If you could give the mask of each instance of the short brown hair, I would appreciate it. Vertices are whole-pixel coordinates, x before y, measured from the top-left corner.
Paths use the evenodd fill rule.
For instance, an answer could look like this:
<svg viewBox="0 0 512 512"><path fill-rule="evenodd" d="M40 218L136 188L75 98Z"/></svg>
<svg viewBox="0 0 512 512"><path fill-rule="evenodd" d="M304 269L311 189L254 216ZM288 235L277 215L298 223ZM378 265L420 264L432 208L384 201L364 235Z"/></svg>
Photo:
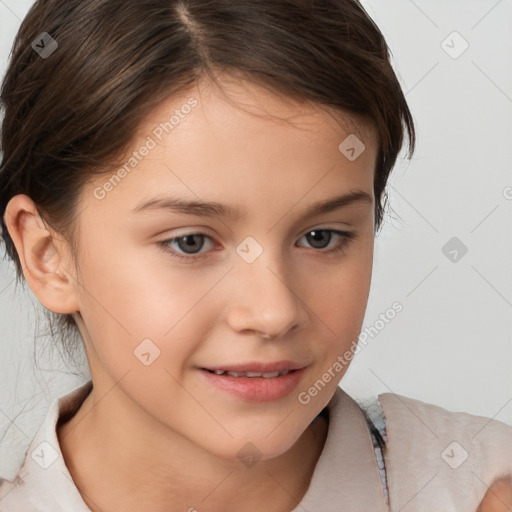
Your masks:
<svg viewBox="0 0 512 512"><path fill-rule="evenodd" d="M22 276L19 259L3 220L7 203L16 194L28 194L51 225L72 240L75 207L82 186L92 173L105 172L107 164L130 143L141 120L163 99L192 85L201 76L230 72L290 96L314 102L336 110L367 116L375 125L380 140L374 180L376 228L381 225L387 180L402 147L405 127L409 138L409 158L413 154L415 143L414 123L399 83L390 63L390 52L382 33L357 0L38 0L29 11L18 32L1 92L1 106L5 115L1 126L0 213L6 250L16 265L18 277ZM58 49L44 59L31 46L47 32L58 44ZM62 327L75 327L71 315L61 315Z"/></svg>

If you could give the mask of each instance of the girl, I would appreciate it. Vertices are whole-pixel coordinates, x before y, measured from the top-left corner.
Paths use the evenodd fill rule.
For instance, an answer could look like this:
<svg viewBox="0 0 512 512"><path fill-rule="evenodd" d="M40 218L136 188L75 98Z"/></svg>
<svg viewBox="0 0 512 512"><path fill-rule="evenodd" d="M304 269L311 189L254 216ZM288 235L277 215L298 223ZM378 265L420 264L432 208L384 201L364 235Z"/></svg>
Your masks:
<svg viewBox="0 0 512 512"><path fill-rule="evenodd" d="M476 510L491 484L512 471L512 429L500 422L443 409L393 394L380 395L374 423L338 385L352 359L363 320L371 279L374 237L382 222L385 185L407 133L412 157L415 139L413 120L392 67L384 37L356 0L123 0L39 0L22 23L2 89L3 108L0 213L7 252L39 301L59 322L64 343L72 344L72 332L79 333L87 355L92 379L53 403L15 478L4 480L0 488L1 511L297 511Z"/></svg>

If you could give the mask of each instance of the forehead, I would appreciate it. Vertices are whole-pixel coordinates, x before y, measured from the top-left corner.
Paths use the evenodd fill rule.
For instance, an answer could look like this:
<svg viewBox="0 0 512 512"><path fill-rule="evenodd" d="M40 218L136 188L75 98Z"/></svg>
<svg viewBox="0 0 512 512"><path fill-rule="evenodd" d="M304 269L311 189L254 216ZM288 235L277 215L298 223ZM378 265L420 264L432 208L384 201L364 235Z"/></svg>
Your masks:
<svg viewBox="0 0 512 512"><path fill-rule="evenodd" d="M353 134L365 141L366 146L378 146L378 136L374 121L368 117L341 109L322 105L305 99L293 98L263 85L224 74L214 83L203 77L192 86L163 100L149 113L136 132L135 138L143 137L152 131L159 123L168 121L173 118L172 133L183 132L183 127L191 124L190 117L195 118L194 129L202 122L206 122L220 133L242 125L247 129L249 124L256 130L275 130L289 128L287 136L293 134L292 127L297 131L310 131L308 138L313 144L316 132L321 136L328 133L336 137ZM199 109L193 109L194 116L183 115L184 110L188 110L187 104L192 98L198 102ZM230 133L233 138L243 137L248 138L246 133ZM164 136L169 134L164 130Z"/></svg>
<svg viewBox="0 0 512 512"><path fill-rule="evenodd" d="M322 199L330 192L347 192L350 188L365 189L371 193L378 144L376 131L370 121L354 114L346 115L310 102L295 100L252 83L225 78L220 87L201 81L188 89L165 99L153 109L139 126L133 141L122 160L129 164L122 180L108 192L109 204L126 199L139 203L157 193L161 196L167 191L191 199L220 200L228 197L230 204L238 203L241 212L251 205L261 208L264 200L269 206L282 201L285 192L290 201ZM350 160L344 152L347 139L352 146L360 142L357 159ZM108 176L99 176L92 186L104 183Z"/></svg>

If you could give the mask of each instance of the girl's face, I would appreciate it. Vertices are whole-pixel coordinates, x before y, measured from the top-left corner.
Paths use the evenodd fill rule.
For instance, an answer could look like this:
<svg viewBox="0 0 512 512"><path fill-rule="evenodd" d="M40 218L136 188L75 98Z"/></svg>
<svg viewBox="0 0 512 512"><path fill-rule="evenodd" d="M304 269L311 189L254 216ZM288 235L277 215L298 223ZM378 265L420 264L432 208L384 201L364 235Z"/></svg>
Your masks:
<svg viewBox="0 0 512 512"><path fill-rule="evenodd" d="M257 451L263 459L279 456L293 445L332 396L351 359L344 353L354 349L364 316L371 278L374 231L374 204L373 183L377 146L375 131L363 122L357 130L343 130L326 112L273 95L249 83L223 83L236 105L211 86L196 88L162 102L142 123L126 159L129 165L109 176L97 176L83 189L79 209L76 295L80 311L76 316L84 338L97 400L116 388L120 407L166 435L174 435L221 458L235 460L242 449ZM205 370L275 362L279 368L304 368L286 377L221 377ZM334 204L333 199L359 192L359 199Z"/></svg>

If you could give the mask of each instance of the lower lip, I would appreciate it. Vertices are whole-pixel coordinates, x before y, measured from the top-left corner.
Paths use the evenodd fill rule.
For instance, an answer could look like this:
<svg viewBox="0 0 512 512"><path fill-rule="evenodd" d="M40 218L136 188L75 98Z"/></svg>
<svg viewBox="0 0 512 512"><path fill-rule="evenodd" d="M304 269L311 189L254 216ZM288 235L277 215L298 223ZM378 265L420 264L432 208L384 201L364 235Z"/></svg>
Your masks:
<svg viewBox="0 0 512 512"><path fill-rule="evenodd" d="M264 402L277 400L290 394L298 385L306 368L290 371L287 375L272 378L256 377L233 377L226 374L222 375L218 375L202 369L199 370L208 380L211 384L222 390L232 394L240 398L257 402Z"/></svg>

